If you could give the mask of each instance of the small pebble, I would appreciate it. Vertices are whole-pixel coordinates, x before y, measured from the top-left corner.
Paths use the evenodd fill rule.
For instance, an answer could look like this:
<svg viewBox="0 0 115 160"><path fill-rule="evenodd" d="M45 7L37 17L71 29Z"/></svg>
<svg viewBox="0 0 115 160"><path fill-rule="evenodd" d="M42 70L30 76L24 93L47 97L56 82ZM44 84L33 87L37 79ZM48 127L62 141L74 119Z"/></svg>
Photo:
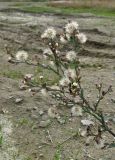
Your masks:
<svg viewBox="0 0 115 160"><path fill-rule="evenodd" d="M111 102L114 103L115 103L115 99L111 98Z"/></svg>
<svg viewBox="0 0 115 160"><path fill-rule="evenodd" d="M38 119L38 116L34 114L31 116L33 119Z"/></svg>
<svg viewBox="0 0 115 160"><path fill-rule="evenodd" d="M29 86L25 85L20 85L19 88L21 90L25 90L29 88Z"/></svg>
<svg viewBox="0 0 115 160"><path fill-rule="evenodd" d="M16 98L15 101L16 104L18 104L22 102L24 100L21 98Z"/></svg>
<svg viewBox="0 0 115 160"><path fill-rule="evenodd" d="M40 110L39 113L39 114L41 117L44 113L44 111Z"/></svg>
<svg viewBox="0 0 115 160"><path fill-rule="evenodd" d="M49 125L51 122L49 119L45 121L41 121L39 125L39 127L45 128L45 127L49 126Z"/></svg>
<svg viewBox="0 0 115 160"><path fill-rule="evenodd" d="M36 110L39 108L37 107L36 106L31 109Z"/></svg>
<svg viewBox="0 0 115 160"><path fill-rule="evenodd" d="M40 154L39 157L44 157L44 155L42 154Z"/></svg>
<svg viewBox="0 0 115 160"><path fill-rule="evenodd" d="M58 118L57 121L61 124L65 124L66 120L61 118Z"/></svg>

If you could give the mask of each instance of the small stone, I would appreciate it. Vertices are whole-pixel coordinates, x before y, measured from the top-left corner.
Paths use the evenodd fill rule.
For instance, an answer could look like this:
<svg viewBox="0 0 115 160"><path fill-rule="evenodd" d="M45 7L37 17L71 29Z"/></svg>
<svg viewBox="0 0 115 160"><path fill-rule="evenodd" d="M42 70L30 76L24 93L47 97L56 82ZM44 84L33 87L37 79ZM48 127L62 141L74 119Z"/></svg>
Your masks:
<svg viewBox="0 0 115 160"><path fill-rule="evenodd" d="M31 108L26 108L26 111L29 112L31 111Z"/></svg>
<svg viewBox="0 0 115 160"><path fill-rule="evenodd" d="M1 111L4 115L6 113L7 115L8 112L9 111L4 108L3 107Z"/></svg>
<svg viewBox="0 0 115 160"><path fill-rule="evenodd" d="M87 126L94 125L94 122L90 120L86 119L82 120L81 121L82 125Z"/></svg>
<svg viewBox="0 0 115 160"><path fill-rule="evenodd" d="M49 116L45 114L42 115L42 120L45 121L49 119Z"/></svg>
<svg viewBox="0 0 115 160"><path fill-rule="evenodd" d="M38 119L38 116L34 114L31 116L33 119Z"/></svg>
<svg viewBox="0 0 115 160"><path fill-rule="evenodd" d="M13 96L9 96L8 99L13 99L14 97Z"/></svg>
<svg viewBox="0 0 115 160"><path fill-rule="evenodd" d="M56 106L52 107L51 106L48 110L48 116L51 118L58 118L58 115L59 117L58 111Z"/></svg>
<svg viewBox="0 0 115 160"><path fill-rule="evenodd" d="M58 119L57 117L57 121L61 124L65 124L66 120L59 117Z"/></svg>
<svg viewBox="0 0 115 160"><path fill-rule="evenodd" d="M87 97L88 98L92 97L88 94Z"/></svg>
<svg viewBox="0 0 115 160"><path fill-rule="evenodd" d="M39 114L41 117L44 113L44 111L40 110L39 113Z"/></svg>
<svg viewBox="0 0 115 160"><path fill-rule="evenodd" d="M40 154L39 157L44 157L44 155L42 154Z"/></svg>
<svg viewBox="0 0 115 160"><path fill-rule="evenodd" d="M18 104L22 102L24 100L21 98L16 98L15 101L16 104Z"/></svg>
<svg viewBox="0 0 115 160"><path fill-rule="evenodd" d="M67 121L71 122L72 120L72 118L68 118L70 119Z"/></svg>
<svg viewBox="0 0 115 160"><path fill-rule="evenodd" d="M115 118L114 118L112 120L115 124Z"/></svg>
<svg viewBox="0 0 115 160"><path fill-rule="evenodd" d="M23 84L19 86L20 91L21 90L25 90L29 88L29 86Z"/></svg>
<svg viewBox="0 0 115 160"><path fill-rule="evenodd" d="M50 125L51 121L49 119L45 121L41 121L39 125L39 127L45 128L46 127Z"/></svg>
<svg viewBox="0 0 115 160"><path fill-rule="evenodd" d="M68 103L67 106L68 107L70 108L74 106L74 104L72 103Z"/></svg>
<svg viewBox="0 0 115 160"><path fill-rule="evenodd" d="M38 146L38 149L41 149L42 147L43 146Z"/></svg>
<svg viewBox="0 0 115 160"><path fill-rule="evenodd" d="M88 146L93 139L93 137L92 136L88 136L86 139L86 145Z"/></svg>
<svg viewBox="0 0 115 160"><path fill-rule="evenodd" d="M114 103L115 103L115 99L111 98L111 102Z"/></svg>
<svg viewBox="0 0 115 160"><path fill-rule="evenodd" d="M26 74L25 77L26 79L30 79L30 80L34 77L33 74Z"/></svg>
<svg viewBox="0 0 115 160"><path fill-rule="evenodd" d="M82 112L82 108L78 106L73 106L71 109L71 116L73 117L82 116L83 115Z"/></svg>
<svg viewBox="0 0 115 160"><path fill-rule="evenodd" d="M36 106L31 109L36 110L39 108L37 107Z"/></svg>

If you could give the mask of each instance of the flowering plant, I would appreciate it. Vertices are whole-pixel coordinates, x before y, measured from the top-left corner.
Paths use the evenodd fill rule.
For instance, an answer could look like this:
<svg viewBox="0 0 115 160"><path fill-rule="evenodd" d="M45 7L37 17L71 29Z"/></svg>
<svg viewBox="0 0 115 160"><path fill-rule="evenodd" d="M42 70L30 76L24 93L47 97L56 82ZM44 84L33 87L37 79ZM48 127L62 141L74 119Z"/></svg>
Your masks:
<svg viewBox="0 0 115 160"><path fill-rule="evenodd" d="M109 126L109 123L105 119L103 112L99 110L99 105L100 103L108 93L112 91L112 87L110 85L107 90L103 90L103 84L96 84L96 88L98 92L98 98L96 102L91 106L90 103L86 98L84 93L84 89L81 83L82 78L80 72L81 70L80 65L80 61L78 57L78 53L82 50L84 44L86 43L87 39L86 35L84 33L80 33L79 26L77 22L72 21L65 25L61 34L57 33L55 29L51 27L45 30L41 37L43 41L49 47L43 51L43 57L46 61L46 63L41 63L41 60L37 59L34 63L28 58L27 52L23 51L18 52L15 57L10 54L9 62L14 63L25 63L29 65L39 66L39 65L46 69L50 70L59 77L59 82L53 86L49 86L43 81L42 86L38 90L34 88L31 84L33 76L31 75L27 75L24 77L23 84L20 89L24 89L29 87L29 91L34 93L40 91L45 96L50 92L52 97L56 99L58 103L57 106L51 107L48 111L48 115L53 118L60 120L60 116L58 112L58 106L64 106L71 107L71 116L77 116L81 118L81 123L84 127L79 129L79 134L84 137L87 137L86 142L87 144L92 139L96 145L96 146L100 148L104 148L105 146L103 135L104 132L108 132L110 134L115 137L115 134ZM71 50L66 51L65 46ZM40 79L43 80L43 76L40 76ZM85 117L83 120L83 115Z"/></svg>

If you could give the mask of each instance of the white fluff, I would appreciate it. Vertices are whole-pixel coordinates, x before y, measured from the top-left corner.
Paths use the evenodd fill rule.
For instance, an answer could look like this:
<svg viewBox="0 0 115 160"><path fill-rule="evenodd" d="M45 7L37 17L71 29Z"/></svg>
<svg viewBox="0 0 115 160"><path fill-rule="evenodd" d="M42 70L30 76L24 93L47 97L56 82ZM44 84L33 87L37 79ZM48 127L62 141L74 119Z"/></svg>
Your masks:
<svg viewBox="0 0 115 160"><path fill-rule="evenodd" d="M78 24L77 22L73 21L69 23L65 26L65 29L66 33L71 34L76 30L77 30L79 25Z"/></svg>
<svg viewBox="0 0 115 160"><path fill-rule="evenodd" d="M70 61L72 61L76 59L76 53L74 51L70 51L66 53L66 59Z"/></svg>
<svg viewBox="0 0 115 160"><path fill-rule="evenodd" d="M22 50L20 52L19 50L16 54L16 60L21 61L26 61L28 58L28 53L26 51Z"/></svg>
<svg viewBox="0 0 115 160"><path fill-rule="evenodd" d="M80 43L82 44L86 43L87 39L86 35L82 33L78 33L80 34L77 34L77 37Z"/></svg>
<svg viewBox="0 0 115 160"><path fill-rule="evenodd" d="M41 34L41 38L45 39L44 38L54 39L56 36L56 32L54 28L53 27L49 27L51 28L46 29L42 35Z"/></svg>

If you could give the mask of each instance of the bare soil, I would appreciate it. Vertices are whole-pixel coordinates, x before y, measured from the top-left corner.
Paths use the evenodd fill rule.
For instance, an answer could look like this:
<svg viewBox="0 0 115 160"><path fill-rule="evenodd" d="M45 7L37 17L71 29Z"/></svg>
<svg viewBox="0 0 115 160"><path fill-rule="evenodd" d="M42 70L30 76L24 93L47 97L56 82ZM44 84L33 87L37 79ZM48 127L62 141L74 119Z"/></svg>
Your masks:
<svg viewBox="0 0 115 160"><path fill-rule="evenodd" d="M25 65L15 65L7 63L7 56L4 49L4 45L6 44L12 47L12 52L14 53L21 48L27 50L30 55L35 54L39 54L44 45L41 41L40 36L44 29L49 26L53 26L59 30L69 20L74 20L78 21L81 31L87 34L88 40L83 52L79 55L81 60L85 67L82 68L83 84L87 91L86 95L91 100L96 98L95 83L99 82L103 82L106 89L111 84L113 87L113 92L104 99L100 106L104 111L106 115L107 112L114 120L114 131L115 129L115 103L112 101L115 100L115 18L97 17L87 13L87 15L83 14L76 16L61 16L49 14L32 14L13 11L1 11L0 14L0 82L0 118L1 122L0 125L6 127L7 131L11 130L5 138L7 144L0 148L0 160L43 160L54 160L54 157L57 150L58 143L62 142L78 130L79 126L79 118L71 118L70 113L70 108L61 108L60 110L63 116L66 120L66 124L61 124L54 119L50 119L47 115L47 110L55 102L49 97L45 98L39 93L33 96L27 91L19 91L19 85L20 79L9 78L3 74L4 72L19 71L24 74L27 73L34 73L35 69L32 67L28 67ZM73 138L62 145L61 150L62 159L65 160L75 159L82 160L84 159L84 145L85 141L82 139ZM105 149L96 149L91 145L86 148L95 160L115 160L115 148ZM40 127L40 124L43 119L47 122L52 121L44 127ZM18 104L14 101L18 98L23 98L22 102ZM107 136L110 142L114 141L113 137ZM49 141L48 132L52 138L52 143ZM44 114L41 116L39 111L44 111ZM10 128L9 122L12 124Z"/></svg>

